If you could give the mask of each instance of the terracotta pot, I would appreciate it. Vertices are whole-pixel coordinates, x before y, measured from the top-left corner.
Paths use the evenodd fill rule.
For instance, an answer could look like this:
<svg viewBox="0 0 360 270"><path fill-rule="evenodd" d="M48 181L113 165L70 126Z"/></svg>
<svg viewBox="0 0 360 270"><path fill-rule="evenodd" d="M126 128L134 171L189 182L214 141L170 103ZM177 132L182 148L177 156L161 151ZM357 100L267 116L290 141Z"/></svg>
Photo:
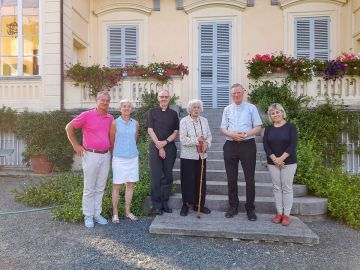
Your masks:
<svg viewBox="0 0 360 270"><path fill-rule="evenodd" d="M144 75L145 71L143 70L127 70L127 76L140 76Z"/></svg>
<svg viewBox="0 0 360 270"><path fill-rule="evenodd" d="M53 161L48 161L45 156L46 155L38 155L34 156L30 156L31 166L34 173L45 174L51 173L53 171L54 163Z"/></svg>

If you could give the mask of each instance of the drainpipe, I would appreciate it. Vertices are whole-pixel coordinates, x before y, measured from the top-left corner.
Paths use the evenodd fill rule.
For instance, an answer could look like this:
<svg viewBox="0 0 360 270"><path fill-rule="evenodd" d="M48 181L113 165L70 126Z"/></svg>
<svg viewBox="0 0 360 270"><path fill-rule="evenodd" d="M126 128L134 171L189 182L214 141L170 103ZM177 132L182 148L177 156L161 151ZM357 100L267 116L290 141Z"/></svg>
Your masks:
<svg viewBox="0 0 360 270"><path fill-rule="evenodd" d="M61 73L60 84L61 82L60 89L60 110L64 110L64 39L63 20L63 4L64 4L63 0L60 0L60 63Z"/></svg>

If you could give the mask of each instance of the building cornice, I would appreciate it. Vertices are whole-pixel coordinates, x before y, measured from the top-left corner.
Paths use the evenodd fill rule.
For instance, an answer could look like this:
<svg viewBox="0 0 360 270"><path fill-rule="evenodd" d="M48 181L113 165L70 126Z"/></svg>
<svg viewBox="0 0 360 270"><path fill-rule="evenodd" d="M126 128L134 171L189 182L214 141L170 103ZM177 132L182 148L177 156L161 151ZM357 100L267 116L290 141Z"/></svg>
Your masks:
<svg viewBox="0 0 360 270"><path fill-rule="evenodd" d="M223 6L224 7L229 7L235 9L241 10L242 11L246 8L247 4L247 0L202 0L186 5L184 5L184 11L189 14L200 9L201 9L214 6L219 7Z"/></svg>
<svg viewBox="0 0 360 270"><path fill-rule="evenodd" d="M134 4L134 3L129 2L127 3L119 3L107 5L93 11L93 14L97 16L101 15L105 13L113 12L119 10L123 11L125 10L129 10L135 12L143 13L147 15L150 15L152 11L152 8L142 5L138 4Z"/></svg>
<svg viewBox="0 0 360 270"><path fill-rule="evenodd" d="M346 4L348 0L280 0L279 3L280 7L284 9L294 5L306 3L317 3L322 2L334 4L341 5L341 6Z"/></svg>

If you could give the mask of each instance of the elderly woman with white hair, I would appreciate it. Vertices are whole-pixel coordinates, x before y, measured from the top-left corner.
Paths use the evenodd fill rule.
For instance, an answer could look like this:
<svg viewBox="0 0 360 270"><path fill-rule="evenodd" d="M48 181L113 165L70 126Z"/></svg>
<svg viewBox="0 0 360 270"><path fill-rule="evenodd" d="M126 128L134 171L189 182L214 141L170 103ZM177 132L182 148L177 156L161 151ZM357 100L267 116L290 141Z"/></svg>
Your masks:
<svg viewBox="0 0 360 270"><path fill-rule="evenodd" d="M268 117L272 124L272 125L266 127L263 139L264 147L267 157L268 168L272 179L275 204L277 212L276 216L272 220L273 222L278 224L280 223L285 226L289 225L291 223L290 214L293 202L293 181L297 166L296 147L297 147L298 135L296 126L286 121L286 113L283 107L277 103L269 105L268 112Z"/></svg>
<svg viewBox="0 0 360 270"><path fill-rule="evenodd" d="M139 128L138 122L130 117L130 114L132 110L132 106L129 100L124 99L120 101L120 109L121 115L113 121L110 131L110 141L113 148L112 170L113 172L113 186L112 197L113 211L112 222L116 224L119 223L118 205L119 201L119 192L121 184L126 184L125 197L125 216L132 221L136 221L137 217L129 211L130 210L133 194L134 183L138 181L139 177L139 163L138 158L139 154L136 143L138 138Z"/></svg>
<svg viewBox="0 0 360 270"><path fill-rule="evenodd" d="M187 108L189 115L180 120L180 131L181 153L180 157L181 177L181 186L183 205L180 212L180 216L187 216L189 209L189 205L193 206L196 212L200 206L200 212L208 214L212 211L204 206L206 193L206 167L207 149L209 149L211 145L212 137L207 119L199 115L203 108L202 101L195 99L189 101ZM203 173L200 203L198 206L199 196L202 158L203 160Z"/></svg>

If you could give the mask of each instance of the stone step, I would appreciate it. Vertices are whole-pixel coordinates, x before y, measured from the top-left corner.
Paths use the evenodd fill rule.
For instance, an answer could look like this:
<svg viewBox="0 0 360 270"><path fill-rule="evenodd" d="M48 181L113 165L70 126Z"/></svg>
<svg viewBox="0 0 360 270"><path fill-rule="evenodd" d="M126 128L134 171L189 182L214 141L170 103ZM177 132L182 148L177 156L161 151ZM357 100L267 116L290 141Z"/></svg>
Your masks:
<svg viewBox="0 0 360 270"><path fill-rule="evenodd" d="M225 164L223 159L217 160L211 159L206 161L207 168L210 168L216 170L225 170ZM267 163L261 161L257 161L256 164L256 170L259 171L266 171L268 170L267 165ZM175 161L174 168L180 168L180 159L178 159ZM239 162L239 166L241 167L241 165Z"/></svg>
<svg viewBox="0 0 360 270"><path fill-rule="evenodd" d="M227 181L227 177L225 171L226 170L217 170L207 169L206 171L207 181ZM255 182L259 183L261 182L265 182L270 183L272 182L269 171L255 171ZM180 169L174 167L173 171L173 175L174 179L180 179ZM244 175L240 165L239 168L238 181L244 181Z"/></svg>
<svg viewBox="0 0 360 270"><path fill-rule="evenodd" d="M319 237L298 218L294 216L291 217L292 223L286 227L279 224L275 224L271 222L273 215L265 214L258 214L258 220L254 222L247 220L246 215L242 214L238 215L233 218L224 218L224 213L215 211L208 215L201 214L200 218L197 217L195 212L190 211L187 217L180 216L179 211L175 211L171 214L164 213L162 216L156 216L149 228L149 232L153 234L163 234L174 235L195 236L206 237L227 238L235 240L249 240L264 241L285 242L305 244L310 245L319 244Z"/></svg>
<svg viewBox="0 0 360 270"><path fill-rule="evenodd" d="M227 182L223 181L207 181L206 188L208 195L214 194L215 195L227 195L228 191ZM272 183L256 183L256 196L269 197L273 196L273 188ZM307 195L307 189L305 185L293 184L293 191L294 197L302 197ZM238 191L240 196L245 196L245 182L238 182ZM181 184L180 180L175 180L174 183L176 188L176 192L181 193Z"/></svg>
<svg viewBox="0 0 360 270"><path fill-rule="evenodd" d="M221 150L211 150L211 149L207 152L208 156L207 160L212 160L210 159L218 160L223 159L223 151ZM257 159L258 161L262 161L266 162L266 156L265 152L261 151L257 151ZM178 148L177 155L178 158L180 158L180 148Z"/></svg>
<svg viewBox="0 0 360 270"><path fill-rule="evenodd" d="M208 151L221 151L223 150L224 142L215 142L211 144L211 146ZM257 151L265 152L264 151L263 142L258 142L256 143ZM181 146L180 142L176 142L176 146L180 151Z"/></svg>
<svg viewBox="0 0 360 270"><path fill-rule="evenodd" d="M319 198L311 196L307 196L303 197L294 197L293 206L290 214L298 215L313 216L322 215L326 213L327 209L327 199L323 198ZM212 210L219 211L225 211L228 207L228 195L216 195L206 194L206 200L205 205ZM256 212L261 213L274 214L276 213L273 196L269 197L262 197L256 196L255 202ZM169 207L176 209L180 209L182 205L182 198L180 193L176 193L170 197L169 202ZM244 206L246 201L245 196L239 196L240 206L239 211L245 211Z"/></svg>

